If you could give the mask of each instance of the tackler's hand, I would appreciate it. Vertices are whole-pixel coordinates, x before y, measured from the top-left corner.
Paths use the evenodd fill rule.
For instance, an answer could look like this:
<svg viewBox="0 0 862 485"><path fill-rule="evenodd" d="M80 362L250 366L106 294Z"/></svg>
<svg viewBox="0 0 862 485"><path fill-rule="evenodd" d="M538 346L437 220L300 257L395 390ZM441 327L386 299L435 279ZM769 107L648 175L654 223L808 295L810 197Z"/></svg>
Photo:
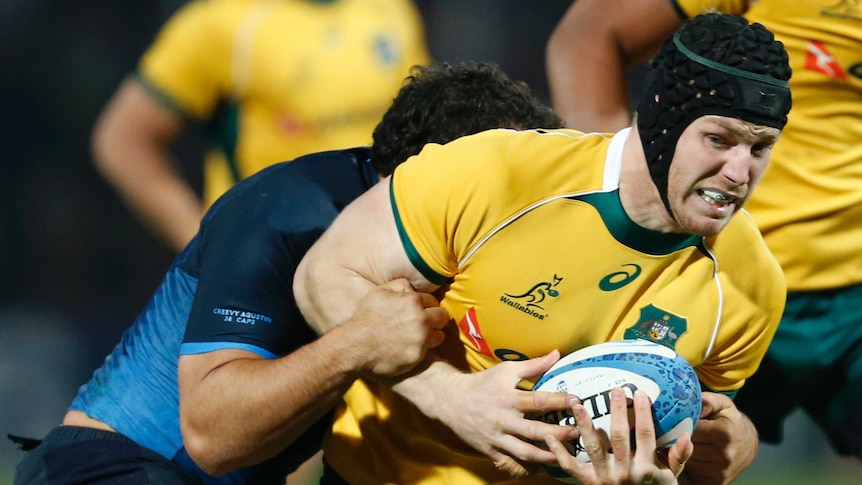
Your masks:
<svg viewBox="0 0 862 485"><path fill-rule="evenodd" d="M414 291L407 280L398 279L372 289L359 303L358 307L348 321L343 324L346 337L355 343L351 347L362 353L367 361L363 368L373 376L387 377L400 375L410 370L425 358L427 350L441 344L445 337L443 329L449 321L449 315L439 304L436 298L430 294Z"/></svg>
<svg viewBox="0 0 862 485"><path fill-rule="evenodd" d="M546 437L546 443L557 459L559 467L584 485L603 484L633 484L674 485L691 455L694 447L688 434L683 434L669 450L670 464L661 459L656 451L656 437L652 417L652 410L649 398L642 390L635 391L633 396L635 449L632 451L631 432L626 394L622 389L616 388L611 393L611 427L609 436L596 430L586 409L581 403L575 404L572 409L589 462L579 460L573 456L559 440L551 436Z"/></svg>

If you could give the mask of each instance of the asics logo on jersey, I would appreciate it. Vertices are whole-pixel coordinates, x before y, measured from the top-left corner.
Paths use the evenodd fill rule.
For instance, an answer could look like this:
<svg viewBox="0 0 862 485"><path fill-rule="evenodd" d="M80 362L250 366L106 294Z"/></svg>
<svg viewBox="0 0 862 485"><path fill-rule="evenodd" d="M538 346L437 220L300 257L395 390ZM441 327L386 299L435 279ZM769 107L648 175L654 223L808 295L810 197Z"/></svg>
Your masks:
<svg viewBox="0 0 862 485"><path fill-rule="evenodd" d="M555 274L551 281L546 281L538 283L534 285L524 293L517 294L505 293L501 297L500 301L514 308L540 320L544 319L548 315L538 312L545 310L542 305L546 298L550 297L554 298L559 296L559 291L555 288L564 279Z"/></svg>
<svg viewBox="0 0 862 485"><path fill-rule="evenodd" d="M610 273L600 280L599 287L602 291L610 292L622 288L636 279L641 273L641 266L631 263L621 266L627 269Z"/></svg>

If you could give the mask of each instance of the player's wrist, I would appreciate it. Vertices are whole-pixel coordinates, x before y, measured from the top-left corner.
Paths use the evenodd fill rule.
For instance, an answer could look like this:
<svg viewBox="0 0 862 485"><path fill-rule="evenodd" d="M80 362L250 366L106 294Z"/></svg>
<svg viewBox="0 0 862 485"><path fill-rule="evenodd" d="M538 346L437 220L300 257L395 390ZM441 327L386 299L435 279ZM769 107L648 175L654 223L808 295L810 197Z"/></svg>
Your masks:
<svg viewBox="0 0 862 485"><path fill-rule="evenodd" d="M369 339L365 338L364 334L353 331L350 326L346 323L336 327L331 331L319 337L315 343L320 344L325 344L328 352L333 358L329 360L331 365L339 367L338 372L353 380L369 376L376 361L370 358L366 343Z"/></svg>
<svg viewBox="0 0 862 485"><path fill-rule="evenodd" d="M391 384L392 390L412 403L424 414L430 418L446 422L445 415L447 404L454 401L448 398L450 392L458 386L458 382L464 378L464 373L430 353L423 362L409 373L402 376L398 381Z"/></svg>

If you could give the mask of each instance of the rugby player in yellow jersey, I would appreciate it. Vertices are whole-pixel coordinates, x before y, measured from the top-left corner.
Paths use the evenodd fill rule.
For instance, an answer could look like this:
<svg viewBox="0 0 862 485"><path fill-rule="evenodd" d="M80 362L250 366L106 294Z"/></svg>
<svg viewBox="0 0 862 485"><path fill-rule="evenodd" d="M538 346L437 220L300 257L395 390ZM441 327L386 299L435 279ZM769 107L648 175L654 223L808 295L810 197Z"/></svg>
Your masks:
<svg viewBox="0 0 862 485"><path fill-rule="evenodd" d="M517 407L535 377L497 371L509 362L564 354L595 343L624 338L645 338L675 349L695 366L710 404L718 393L734 394L757 369L778 324L786 292L783 274L749 215L740 210L762 177L791 105L786 51L766 28L733 15L711 14L695 17L665 41L650 70L650 81L634 125L615 134L583 133L571 130L529 131L494 130L426 148L395 171L390 180L370 190L347 207L301 262L294 281L298 304L309 322L324 330L343 320L357 299L376 283L403 276L424 291L438 291L460 337L447 339L424 369L390 387L362 380L349 389L325 447L326 477L336 484L339 476L351 483L500 483L511 478L504 471L523 472L516 460L542 461L548 458L529 442L544 440ZM583 483L676 483L691 443L676 442L666 463L654 453L648 458L623 452L610 457L598 446L591 465L576 463L555 438L546 439L561 467ZM726 399L719 405L734 410L714 417L709 411L694 434L719 434L727 425L753 431L746 434L723 433L726 443L702 435L691 456L721 470L700 470L719 481L725 469L738 470L727 447L756 448L752 425ZM628 441L628 427L611 430L613 449ZM534 483L555 483L546 475L539 475ZM459 425L447 429L434 418ZM572 406L577 417L585 408Z"/></svg>
<svg viewBox="0 0 862 485"><path fill-rule="evenodd" d="M839 454L862 456L862 304L862 148L862 2L841 0L641 0L637 2L611 2L604 0L582 0L574 2L548 42L548 71L555 107L570 127L582 130L614 131L627 125L631 116L627 98L625 71L655 54L662 39L687 18L709 9L741 15L770 29L786 47L792 72L793 109L759 189L746 206L785 273L788 289L786 309L763 364L735 400L740 409L752 419L763 442L780 443L784 418L801 407L821 426Z"/></svg>
<svg viewBox="0 0 862 485"><path fill-rule="evenodd" d="M411 66L428 64L429 58L420 16L410 0L208 0L189 2L168 21L142 58L136 74L123 83L103 111L93 131L93 153L97 168L141 219L178 253L196 232L205 209L233 184L271 164L310 153L370 144L372 131L399 89ZM205 126L208 146L204 164L202 202L172 161L171 146L189 122Z"/></svg>

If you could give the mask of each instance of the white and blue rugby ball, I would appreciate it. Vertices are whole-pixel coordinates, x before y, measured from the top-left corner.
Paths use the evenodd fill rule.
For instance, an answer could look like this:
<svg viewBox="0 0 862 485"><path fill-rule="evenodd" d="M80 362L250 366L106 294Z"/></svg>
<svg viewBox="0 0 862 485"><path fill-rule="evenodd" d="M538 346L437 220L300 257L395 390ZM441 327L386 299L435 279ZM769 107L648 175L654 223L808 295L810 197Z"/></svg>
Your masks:
<svg viewBox="0 0 862 485"><path fill-rule="evenodd" d="M591 416L594 427L609 436L610 427L610 390L619 387L624 388L630 400L635 389L644 390L651 399L658 449L670 447L684 432L693 432L701 412L701 391L698 377L690 364L672 349L646 340L633 339L607 342L590 346L564 356L547 371L534 385L533 391L564 392L578 396ZM574 425L575 421L570 411L549 413L541 417L544 421L557 424ZM582 442L571 442L567 447L576 458L586 462L590 461ZM548 467L549 474L559 479L570 478L567 473L557 467ZM630 425L633 417L633 410L630 414Z"/></svg>

